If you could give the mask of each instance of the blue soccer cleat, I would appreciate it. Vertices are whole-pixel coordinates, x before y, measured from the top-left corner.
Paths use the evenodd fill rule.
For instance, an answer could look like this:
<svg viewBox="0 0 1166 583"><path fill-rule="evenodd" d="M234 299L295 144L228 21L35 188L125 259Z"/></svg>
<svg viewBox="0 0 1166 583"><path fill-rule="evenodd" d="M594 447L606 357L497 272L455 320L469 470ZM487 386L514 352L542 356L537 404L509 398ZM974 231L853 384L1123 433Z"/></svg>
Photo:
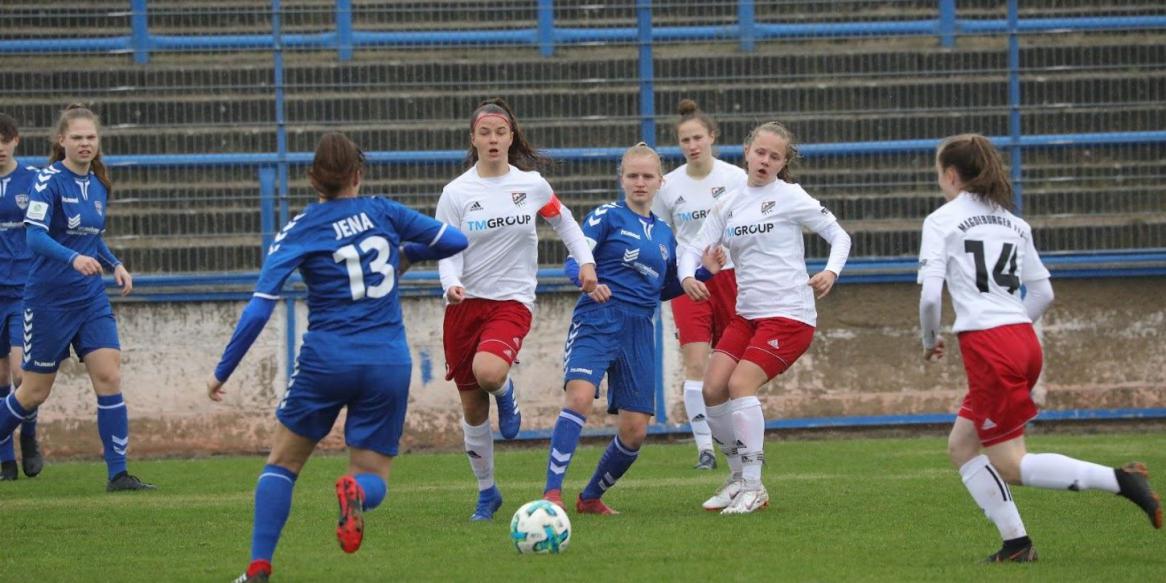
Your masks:
<svg viewBox="0 0 1166 583"><path fill-rule="evenodd" d="M519 432L521 425L521 414L516 399L514 382L508 379L508 390L503 395L495 397L499 413L499 430L502 436L506 439L512 439L516 437Z"/></svg>
<svg viewBox="0 0 1166 583"><path fill-rule="evenodd" d="M470 519L472 521L491 521L503 502L502 495L495 485L490 488L479 492L478 502L474 512Z"/></svg>

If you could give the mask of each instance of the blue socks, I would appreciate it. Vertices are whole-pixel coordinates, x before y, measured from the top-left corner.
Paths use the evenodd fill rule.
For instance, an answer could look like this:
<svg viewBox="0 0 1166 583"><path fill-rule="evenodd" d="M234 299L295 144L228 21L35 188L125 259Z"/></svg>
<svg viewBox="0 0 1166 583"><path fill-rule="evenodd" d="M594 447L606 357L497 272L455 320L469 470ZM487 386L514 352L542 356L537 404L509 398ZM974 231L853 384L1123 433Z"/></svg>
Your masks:
<svg viewBox="0 0 1166 583"><path fill-rule="evenodd" d="M565 475L578 444L581 432L585 422L585 415L570 409L563 408L554 426L552 433L544 493L553 490L561 490Z"/></svg>
<svg viewBox="0 0 1166 583"><path fill-rule="evenodd" d="M14 431L31 413L23 408L12 393L10 393L0 401L0 437L10 439ZM9 441L7 447L11 447L11 441Z"/></svg>
<svg viewBox="0 0 1166 583"><path fill-rule="evenodd" d="M10 462L15 461L14 441L12 433L9 433L0 437L0 462ZM10 391L10 385L0 385L0 400L6 399ZM8 412L6 407L0 402L0 408Z"/></svg>
<svg viewBox="0 0 1166 583"><path fill-rule="evenodd" d="M109 479L113 478L119 474L126 471L126 451L128 447L128 413L122 395L97 396L98 406L97 417L98 431L103 444L104 458L106 463Z"/></svg>
<svg viewBox="0 0 1166 583"><path fill-rule="evenodd" d="M581 498L589 500L598 499L624 475L638 457L639 451L630 449L616 436L609 445L602 457L590 481L581 494Z"/></svg>
<svg viewBox="0 0 1166 583"><path fill-rule="evenodd" d="M364 492L364 497L363 510L368 511L373 510L382 503L387 493L387 485L383 479L378 475L370 473L364 473L353 476Z"/></svg>
<svg viewBox="0 0 1166 583"><path fill-rule="evenodd" d="M271 562L278 539L290 513L293 489L298 475L280 466L268 464L264 466L256 486L251 555L252 561L261 560Z"/></svg>

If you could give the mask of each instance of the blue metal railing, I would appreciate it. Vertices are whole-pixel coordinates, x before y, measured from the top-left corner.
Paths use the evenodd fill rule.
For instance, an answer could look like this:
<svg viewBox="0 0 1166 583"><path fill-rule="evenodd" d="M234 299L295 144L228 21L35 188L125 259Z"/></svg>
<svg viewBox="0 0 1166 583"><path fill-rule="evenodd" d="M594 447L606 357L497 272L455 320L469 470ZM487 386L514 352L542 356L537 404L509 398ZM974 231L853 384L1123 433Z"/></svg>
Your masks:
<svg viewBox="0 0 1166 583"><path fill-rule="evenodd" d="M704 41L737 39L742 51L753 52L757 40L792 38L835 38L861 36L935 36L943 47L954 47L958 34L993 34L1074 31L1124 30L1166 28L1166 16L1138 16L1041 18L1007 19L962 19L958 17L955 0L937 0L936 18L906 21L866 21L790 24L756 22L754 0L741 0L738 4L738 23L725 25L651 27L649 41ZM280 43L284 48L336 50L341 61L350 60L355 49L364 47L505 44L537 47L542 55L552 56L556 46L600 42L644 42L639 27L584 28L555 26L554 0L538 0L536 28L497 30L464 30L397 32L361 30L354 28L352 0L338 0L335 4L335 29L330 32L281 35ZM149 33L148 0L131 0L130 35L64 39L17 39L0 41L0 53L91 52L132 52L136 63L148 64L151 52L161 50L273 49L277 41L275 34L219 35L161 35ZM637 0L637 11L644 4L650 5L650 0Z"/></svg>

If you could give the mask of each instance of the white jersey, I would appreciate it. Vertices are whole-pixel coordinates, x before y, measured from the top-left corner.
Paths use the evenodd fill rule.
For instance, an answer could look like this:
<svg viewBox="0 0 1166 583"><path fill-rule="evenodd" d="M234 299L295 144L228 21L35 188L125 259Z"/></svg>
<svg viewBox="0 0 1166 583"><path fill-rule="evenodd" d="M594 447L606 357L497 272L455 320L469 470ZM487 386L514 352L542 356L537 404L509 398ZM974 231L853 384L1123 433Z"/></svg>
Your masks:
<svg viewBox="0 0 1166 583"><path fill-rule="evenodd" d="M1010 324L1031 322L1022 301L1019 290L1021 283L1048 279L1050 274L1041 261L1033 243L1031 226L1005 209L964 192L930 214L924 222L919 262L918 284L930 277L944 277L956 312L954 331L983 330Z"/></svg>
<svg viewBox="0 0 1166 583"><path fill-rule="evenodd" d="M512 166L507 174L497 177L482 178L474 166L445 186L437 206L436 219L455 226L468 236L469 246L463 253L438 262L443 291L455 286L465 287L466 297L496 300L515 300L533 308L537 283L538 247L535 215L547 218L580 265L594 262L581 230L568 209L559 203L550 185L538 172L520 170Z"/></svg>
<svg viewBox="0 0 1166 583"><path fill-rule="evenodd" d="M652 211L672 228L679 245L693 246L705 218L722 196L744 187L747 181L747 173L739 167L714 159L713 169L704 178L694 179L687 174L687 165L682 165L665 176L664 183L654 198ZM732 262L727 260L724 269L733 268Z"/></svg>
<svg viewBox="0 0 1166 583"><path fill-rule="evenodd" d="M813 230L831 241L831 253L826 268L838 275L845 263L849 249L849 239L832 214L798 185L777 180L763 187L746 186L723 197L708 215L694 245L685 252L691 259L693 252L717 243L725 245L735 258L738 288L737 313L747 319L783 317L799 321L812 326L816 325L815 301L805 262L803 227ZM681 280L689 275L685 270L696 268L692 262L686 261L687 267L681 269Z"/></svg>

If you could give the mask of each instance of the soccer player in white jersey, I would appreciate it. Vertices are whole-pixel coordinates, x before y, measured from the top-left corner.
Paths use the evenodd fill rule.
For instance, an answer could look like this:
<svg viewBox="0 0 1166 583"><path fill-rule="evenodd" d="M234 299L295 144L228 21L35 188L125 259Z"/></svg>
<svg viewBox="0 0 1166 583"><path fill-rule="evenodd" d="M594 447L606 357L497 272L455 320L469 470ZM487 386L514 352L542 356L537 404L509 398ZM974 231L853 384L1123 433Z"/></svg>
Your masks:
<svg viewBox="0 0 1166 583"><path fill-rule="evenodd" d="M1012 214L1013 194L1000 155L983 135L969 134L946 138L938 148L936 166L939 186L948 202L926 218L923 227L918 279L922 287L920 315L924 356L928 361L943 358L946 346L939 334L943 286L945 281L957 316L952 330L957 333L969 387L949 437L948 454L972 497L998 529L1003 541L1002 549L988 557L987 562L1026 562L1038 559L1007 484L1072 491L1100 490L1122 495L1139 506L1148 515L1153 528L1161 528L1163 517L1158 495L1150 488L1146 466L1135 461L1116 469L1051 453L1027 454L1023 429L1038 413L1029 393L1039 377L1044 357L1031 323L1039 319L1054 298L1047 269L1041 264L1028 223Z"/></svg>
<svg viewBox="0 0 1166 583"><path fill-rule="evenodd" d="M765 420L757 392L766 383L789 368L809 348L816 323L815 295L820 299L830 292L849 254L851 239L828 210L795 183L788 164L797 156L792 132L776 121L757 126L744 142L748 184L720 200L706 219L694 243L682 250L678 273L689 296L699 300L709 296L706 286L693 277L703 249L716 244L727 247L735 264L739 289L735 317L720 339L705 373L703 389L710 428L714 439L721 444L730 466L730 475L713 496L702 505L707 510L720 510L725 514L751 513L768 505L769 496L761 481ZM811 277L807 274L802 229L810 229L830 243L831 251L825 269Z"/></svg>
<svg viewBox="0 0 1166 583"><path fill-rule="evenodd" d="M678 106L679 120L676 127L677 138L686 163L666 175L663 185L654 200L652 211L673 229L679 245L691 245L699 232L706 216L719 199L745 183L747 174L738 167L724 162L714 157L713 146L718 136L717 124L690 99L683 99ZM703 393L703 378L711 347L715 345L735 315L737 284L731 262L705 284L710 294L708 301L696 302L683 295L672 300L671 305L682 355L685 377L683 388L683 401L698 452L697 469L713 470L716 466L712 436L707 422Z"/></svg>
<svg viewBox="0 0 1166 583"><path fill-rule="evenodd" d="M489 423L490 395L495 397L499 411L499 430L504 438L511 439L519 433L521 418L509 372L530 329L537 282L537 252L536 215L547 220L579 263L582 290L592 292L597 284L594 260L580 228L568 208L560 203L549 184L535 169L547 162L527 141L507 103L497 98L482 102L471 117L468 159L471 168L445 186L437 206L436 219L459 228L469 237L469 247L461 254L439 261L439 273L446 300L443 340L448 380L455 380L462 403L465 449L478 484L479 496L471 521L491 520L503 501L494 479L493 440Z"/></svg>

